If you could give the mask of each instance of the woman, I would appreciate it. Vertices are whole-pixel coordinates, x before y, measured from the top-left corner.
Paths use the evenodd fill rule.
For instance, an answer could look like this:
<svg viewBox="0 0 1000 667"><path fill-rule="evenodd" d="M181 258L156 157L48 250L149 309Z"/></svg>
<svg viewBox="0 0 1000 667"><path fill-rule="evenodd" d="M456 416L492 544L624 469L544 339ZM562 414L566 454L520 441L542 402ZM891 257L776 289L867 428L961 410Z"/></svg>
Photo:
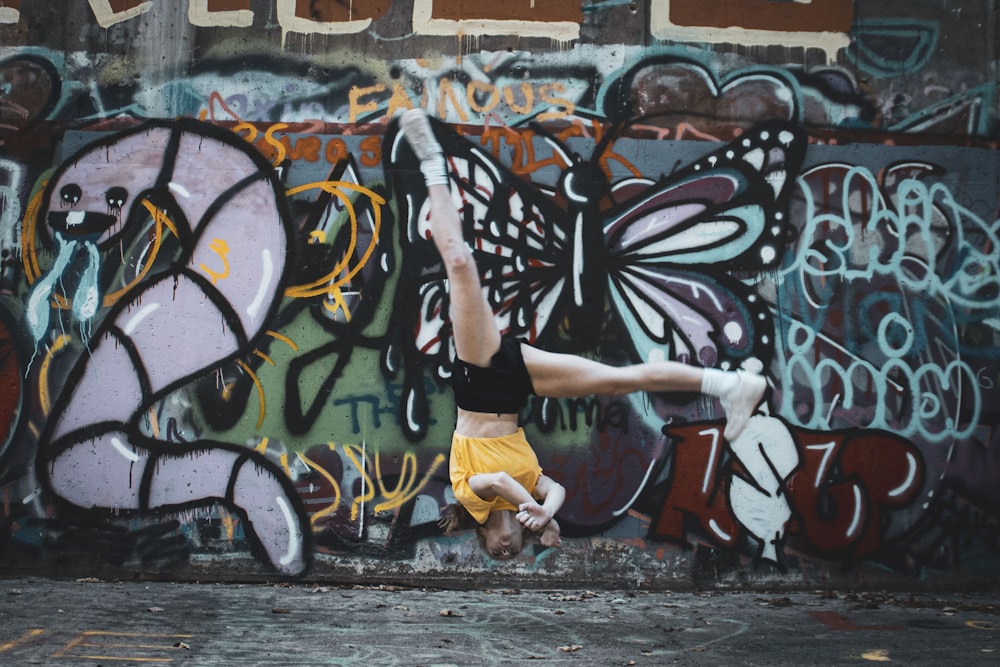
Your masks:
<svg viewBox="0 0 1000 667"><path fill-rule="evenodd" d="M447 533L459 527L466 515L475 520L482 546L495 559L511 559L520 553L526 532L536 534L544 546L560 546L560 531L555 516L565 500L565 488L542 473L535 454L518 423L518 415L530 394L557 399L598 394L619 395L637 391L662 392L699 392L719 398L727 416L725 439L735 441L763 396L767 384L760 375L700 368L677 362L664 361L616 367L573 355L547 352L515 339L503 339L482 289L478 269L463 235L459 214L452 202L444 157L423 110L413 108L400 117L401 130L417 156L429 194L431 236L443 261L449 282L450 312L456 356L452 377L458 416L450 455L450 479L461 510L452 506L441 521Z"/></svg>

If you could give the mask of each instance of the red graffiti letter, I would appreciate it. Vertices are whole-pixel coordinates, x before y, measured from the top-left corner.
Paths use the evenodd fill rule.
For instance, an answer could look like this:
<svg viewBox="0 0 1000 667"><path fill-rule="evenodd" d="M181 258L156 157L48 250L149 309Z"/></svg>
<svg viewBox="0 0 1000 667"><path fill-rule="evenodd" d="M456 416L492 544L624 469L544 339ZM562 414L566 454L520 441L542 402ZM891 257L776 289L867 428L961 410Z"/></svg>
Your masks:
<svg viewBox="0 0 1000 667"><path fill-rule="evenodd" d="M913 499L921 487L923 479L923 465L916 448L905 439L883 432L862 432L858 435L800 431L795 434L804 464L788 482L789 497L799 518L802 543L798 548L831 556L860 558L877 551L881 546L884 510L902 507Z"/></svg>
<svg viewBox="0 0 1000 667"><path fill-rule="evenodd" d="M721 465L725 444L719 426L702 424L685 426L670 429L670 436L677 439L669 491L660 514L650 533L651 538L686 542L687 526L693 524L720 546L732 547L736 542L739 528L727 505L729 474L722 475Z"/></svg>

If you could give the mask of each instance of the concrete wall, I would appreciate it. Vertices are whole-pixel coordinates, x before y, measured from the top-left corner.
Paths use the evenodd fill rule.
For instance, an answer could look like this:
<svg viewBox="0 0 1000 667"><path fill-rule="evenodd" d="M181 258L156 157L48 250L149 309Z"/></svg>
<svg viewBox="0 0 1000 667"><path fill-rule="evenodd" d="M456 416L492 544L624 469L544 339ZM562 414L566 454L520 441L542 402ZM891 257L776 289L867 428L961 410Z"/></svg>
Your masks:
<svg viewBox="0 0 1000 667"><path fill-rule="evenodd" d="M0 541L5 571L214 579L279 576L500 585L742 586L965 585L993 580L1000 568L1000 414L997 10L994 2L644 0L473 3L454 0L385 0L375 3L275 0L95 0L67 3L0 0L0 374ZM774 388L742 437L725 442L719 405L692 395L645 395L533 401L522 416L545 470L568 488L561 551L531 546L512 564L484 558L471 532L445 538L435 524L448 499L447 454L455 410L449 388L447 298L437 257L420 231L421 190L411 154L397 143L392 114L418 104L445 122L437 126L483 258L488 290L506 327L543 345L621 364L658 356L723 367L762 366Z"/></svg>

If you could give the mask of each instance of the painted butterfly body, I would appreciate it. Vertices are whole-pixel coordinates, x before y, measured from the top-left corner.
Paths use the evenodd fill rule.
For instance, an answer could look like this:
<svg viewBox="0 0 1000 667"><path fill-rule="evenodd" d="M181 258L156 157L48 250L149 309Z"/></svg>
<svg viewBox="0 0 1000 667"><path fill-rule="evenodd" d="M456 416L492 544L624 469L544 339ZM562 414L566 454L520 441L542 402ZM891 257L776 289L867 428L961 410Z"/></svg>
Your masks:
<svg viewBox="0 0 1000 667"><path fill-rule="evenodd" d="M656 183L631 179L610 185L598 162L604 143L588 163L574 158L553 137L547 140L569 166L561 175L555 192L521 179L478 146L437 121L432 125L448 160L452 195L479 269L484 290L503 335L522 337L554 352L595 353L608 338L628 340L628 351L613 362L640 361L662 358L732 368L753 357L767 364L773 339L773 323L763 301L727 270L760 271L775 266L790 235L786 212L789 191L804 154L804 135L788 123L766 123ZM386 136L386 172L392 175L401 202L403 262L394 331L409 332L413 337L395 341L385 360L389 374L405 364L404 393L407 434L417 440L426 429L426 402L422 380L423 365L434 364L441 379L449 377L452 354L445 270L429 237L427 195L416 159L394 127Z"/></svg>

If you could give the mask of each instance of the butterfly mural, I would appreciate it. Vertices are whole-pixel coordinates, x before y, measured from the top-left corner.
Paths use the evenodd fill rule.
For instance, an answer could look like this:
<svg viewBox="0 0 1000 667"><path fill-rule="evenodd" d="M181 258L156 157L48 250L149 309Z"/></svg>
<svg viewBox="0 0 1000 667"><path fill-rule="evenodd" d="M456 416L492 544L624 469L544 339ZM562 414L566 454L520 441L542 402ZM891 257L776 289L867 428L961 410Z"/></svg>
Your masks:
<svg viewBox="0 0 1000 667"><path fill-rule="evenodd" d="M767 365L773 340L773 325L764 303L735 273L756 273L774 268L793 232L787 217L787 201L805 152L805 134L789 122L762 123L696 161L653 182L630 178L611 184L599 161L616 133L608 132L587 161L572 153L556 138L534 128L567 166L552 189L518 177L483 148L436 120L432 125L448 162L452 196L480 271L483 288L502 332L559 352L592 353L608 341L624 341L629 362L661 358L732 369L753 358ZM403 367L404 430L417 441L426 432L428 411L422 369L431 364L440 380L449 377L453 354L445 270L429 236L427 195L416 158L394 124L385 138L384 165L400 202L402 271L394 309L396 339L388 346L383 369L393 376Z"/></svg>

